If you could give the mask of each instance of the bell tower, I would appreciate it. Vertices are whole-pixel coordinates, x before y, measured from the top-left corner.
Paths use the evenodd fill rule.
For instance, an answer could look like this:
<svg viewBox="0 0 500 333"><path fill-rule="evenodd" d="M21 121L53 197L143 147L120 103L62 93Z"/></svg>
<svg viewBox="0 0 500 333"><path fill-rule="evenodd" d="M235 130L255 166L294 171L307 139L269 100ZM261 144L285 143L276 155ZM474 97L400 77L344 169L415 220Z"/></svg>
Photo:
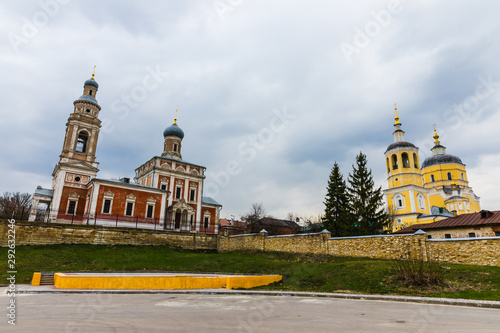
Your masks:
<svg viewBox="0 0 500 333"><path fill-rule="evenodd" d="M419 162L418 147L405 139L405 133L401 128L402 125L399 120L395 103L395 121L394 125L395 129L393 133L394 141L385 152L385 156L387 172L388 189L384 190L385 199L388 206L388 210L393 223L393 231L395 231L416 223L417 219L420 214L427 214L429 210L427 191L423 186L423 180Z"/></svg>
<svg viewBox="0 0 500 333"><path fill-rule="evenodd" d="M60 156L60 162L69 160L70 159L83 161L88 164L97 167L96 159L95 155L99 130L101 126L101 122L98 117L101 108L95 98L98 90L98 84L94 79L95 74L93 73L91 79L85 81L84 86L83 95L73 102L74 106L74 110L68 119L66 133L64 140L62 152Z"/></svg>
<svg viewBox="0 0 500 333"><path fill-rule="evenodd" d="M161 156L175 159L182 160L181 149L182 140L184 136L184 132L177 124L177 109L176 111L176 115L174 119L174 123L170 126L165 129L163 133L164 137L164 147L163 152Z"/></svg>
<svg viewBox="0 0 500 333"><path fill-rule="evenodd" d="M95 67L90 79L84 82L83 95L73 102L74 108L67 121L65 135L61 154L52 174L52 179L53 198L50 209L50 219L56 219L59 214L70 214L83 215L87 197L87 184L97 175L98 167L96 160L96 150L101 123L98 117L101 108L97 101L96 96L99 86L95 79Z"/></svg>
<svg viewBox="0 0 500 333"><path fill-rule="evenodd" d="M385 153L387 172L388 188L398 187L408 185L423 186L419 162L418 148L413 144L405 140L405 133L401 128L402 125L399 121L396 104L395 105L395 131L393 132L394 142L387 149Z"/></svg>

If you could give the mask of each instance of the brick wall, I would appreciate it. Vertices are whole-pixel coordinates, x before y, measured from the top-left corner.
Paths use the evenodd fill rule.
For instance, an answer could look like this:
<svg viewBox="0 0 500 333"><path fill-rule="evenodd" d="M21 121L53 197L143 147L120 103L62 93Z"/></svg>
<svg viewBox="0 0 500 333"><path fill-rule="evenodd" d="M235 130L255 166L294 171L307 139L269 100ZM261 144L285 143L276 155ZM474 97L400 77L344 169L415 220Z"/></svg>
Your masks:
<svg viewBox="0 0 500 333"><path fill-rule="evenodd" d="M60 244L125 245L168 245L180 247L186 249L206 249L215 250L217 247L217 242L216 235L209 235L197 233L159 231L123 228L95 227L74 225L74 226L37 223L24 223L18 222L15 224L16 238L16 245L37 245ZM6 222L0 222L0 246L5 247L8 243L8 226Z"/></svg>
<svg viewBox="0 0 500 333"><path fill-rule="evenodd" d="M427 240L427 234L372 236L330 238L330 233L322 233L281 236L268 236L264 233L233 236L218 236L218 252L224 252L238 250L252 250L320 254L328 254L334 256L342 256L365 257L385 259L419 259L451 263L481 265L500 266L500 237L456 239L436 240Z"/></svg>

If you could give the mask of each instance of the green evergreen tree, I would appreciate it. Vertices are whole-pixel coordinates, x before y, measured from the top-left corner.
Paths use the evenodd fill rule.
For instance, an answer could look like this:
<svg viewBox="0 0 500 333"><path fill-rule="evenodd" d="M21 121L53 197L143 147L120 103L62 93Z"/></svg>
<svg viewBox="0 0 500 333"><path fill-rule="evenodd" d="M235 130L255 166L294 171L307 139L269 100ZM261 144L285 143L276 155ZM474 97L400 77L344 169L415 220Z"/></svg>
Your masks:
<svg viewBox="0 0 500 333"><path fill-rule="evenodd" d="M322 220L324 228L331 232L331 235L335 237L351 235L353 231L350 214L349 213L349 199L346 184L340 170L339 165L335 162L330 175L327 188L327 192L324 203L325 205L325 213Z"/></svg>
<svg viewBox="0 0 500 333"><path fill-rule="evenodd" d="M367 167L367 161L366 156L361 151L356 158L356 165L353 165L353 172L349 176L348 181L349 185L348 190L351 207L351 212L355 225L357 235L369 235L380 234L384 232L384 228L389 222L389 218L383 207L384 207L382 188L375 188L374 182L371 171Z"/></svg>

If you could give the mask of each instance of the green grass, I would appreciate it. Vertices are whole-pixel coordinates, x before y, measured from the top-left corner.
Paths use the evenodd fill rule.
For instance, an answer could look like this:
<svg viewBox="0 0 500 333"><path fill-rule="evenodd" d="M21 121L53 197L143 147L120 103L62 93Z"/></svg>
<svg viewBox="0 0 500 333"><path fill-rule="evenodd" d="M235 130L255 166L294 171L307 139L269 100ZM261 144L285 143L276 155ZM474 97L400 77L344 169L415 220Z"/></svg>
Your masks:
<svg viewBox="0 0 500 333"><path fill-rule="evenodd" d="M489 300L500 300L500 267L443 264L439 264L439 269L443 272L445 283L439 286L425 287L412 287L396 279L394 273L396 261L361 258L262 252L234 252L221 254L210 252L180 250L165 246L103 246L81 245L49 245L47 246L16 246L16 255L17 283L30 283L33 272L46 271L93 271L97 272L152 271L203 272L274 274L283 275L283 281L258 289L273 290L385 294L457 298ZM7 248L2 248L4 262L0 272L0 281L6 281L7 273Z"/></svg>

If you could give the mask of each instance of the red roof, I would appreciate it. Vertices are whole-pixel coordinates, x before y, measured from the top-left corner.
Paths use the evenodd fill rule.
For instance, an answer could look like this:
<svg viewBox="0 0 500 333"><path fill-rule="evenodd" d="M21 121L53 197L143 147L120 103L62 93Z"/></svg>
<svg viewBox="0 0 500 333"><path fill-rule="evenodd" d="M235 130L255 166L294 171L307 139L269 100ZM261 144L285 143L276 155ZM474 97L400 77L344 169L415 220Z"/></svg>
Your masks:
<svg viewBox="0 0 500 333"><path fill-rule="evenodd" d="M500 224L500 211L491 211L483 210L477 213L464 214L442 220L436 222L424 224L415 224L403 229L393 233L393 234L397 234L412 233L420 229L424 230L433 229L445 228L466 227L475 227L485 225L491 225Z"/></svg>
<svg viewBox="0 0 500 333"><path fill-rule="evenodd" d="M246 228L247 227L247 223L245 222L237 221L235 220L233 225L232 227L242 228ZM221 218L219 221L219 225L222 226L226 226L231 227L231 220Z"/></svg>

